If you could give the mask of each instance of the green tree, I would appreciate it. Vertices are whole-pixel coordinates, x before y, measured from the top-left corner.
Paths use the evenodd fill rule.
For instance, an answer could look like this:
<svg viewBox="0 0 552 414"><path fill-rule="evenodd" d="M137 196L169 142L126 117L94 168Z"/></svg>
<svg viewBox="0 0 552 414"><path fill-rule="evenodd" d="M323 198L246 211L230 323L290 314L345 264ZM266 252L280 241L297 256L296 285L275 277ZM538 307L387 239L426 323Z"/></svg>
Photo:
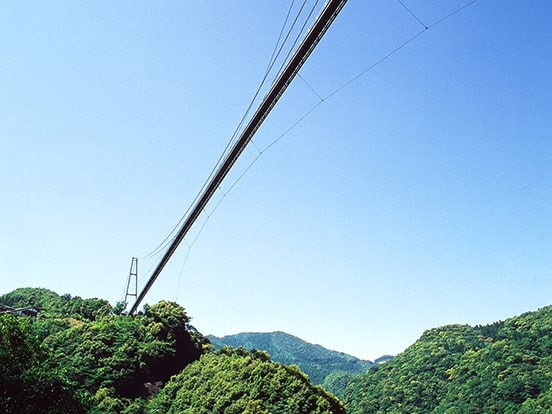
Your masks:
<svg viewBox="0 0 552 414"><path fill-rule="evenodd" d="M333 372L326 376L322 385L324 389L328 390L336 396L341 397L348 385L352 380L361 374L349 372Z"/></svg>
<svg viewBox="0 0 552 414"><path fill-rule="evenodd" d="M350 413L406 412L411 413L539 413L548 412L551 407L550 386L552 380L552 306L486 326L471 327L464 325L452 325L426 331L418 341L392 360L352 380L343 395Z"/></svg>
<svg viewBox="0 0 552 414"><path fill-rule="evenodd" d="M79 399L75 388L61 373L50 358L46 350L42 348L33 334L30 326L30 322L27 318L10 315L0 315L0 410L5 413L29 413L46 412L55 414L60 413L85 413L84 407Z"/></svg>
<svg viewBox="0 0 552 414"><path fill-rule="evenodd" d="M261 413L268 412L276 414L293 413L317 414L344 413L344 407L338 399L318 386L313 386L306 375L295 366L287 366L271 361L268 353L261 351L253 351L249 352L242 348L235 349L223 348L217 353L205 353L200 360L189 365L179 374L175 376L151 402L148 408L152 414L173 412L184 413Z"/></svg>
<svg viewBox="0 0 552 414"><path fill-rule="evenodd" d="M61 297L56 293L50 290L42 288L20 288L8 293L0 296L0 304L10 306L15 308L24 307L33 307L40 309L50 310L58 307L61 302Z"/></svg>
<svg viewBox="0 0 552 414"><path fill-rule="evenodd" d="M144 313L134 318L126 315L109 315L89 320L72 320L67 327L45 338L44 342L52 351L54 355L66 369L69 377L92 395L100 388L116 390L116 398L136 398L146 395L145 383L158 381L165 382L189 363L199 358L203 350L204 338L190 324L190 319L182 307L174 303L163 301L148 308ZM47 322L54 325L58 317L53 317L37 321L37 327L43 326ZM94 305L94 309L104 309Z"/></svg>

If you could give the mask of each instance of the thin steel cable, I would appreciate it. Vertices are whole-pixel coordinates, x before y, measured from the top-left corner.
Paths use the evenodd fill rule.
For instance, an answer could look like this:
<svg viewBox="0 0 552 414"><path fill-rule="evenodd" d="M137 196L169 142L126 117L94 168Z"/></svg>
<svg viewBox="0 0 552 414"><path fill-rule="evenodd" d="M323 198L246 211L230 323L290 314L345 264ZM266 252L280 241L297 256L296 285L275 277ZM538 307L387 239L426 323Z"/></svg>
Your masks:
<svg viewBox="0 0 552 414"><path fill-rule="evenodd" d="M472 0L461 7L457 9L440 19L428 26L428 28L431 28L437 25L451 17L456 14L475 3L478 0Z"/></svg>
<svg viewBox="0 0 552 414"><path fill-rule="evenodd" d="M339 92L344 89L357 80L392 56L411 43L420 36L425 33L426 29L424 29L417 33L406 41L381 58L369 67L340 86L328 95L326 96L325 100L330 98Z"/></svg>
<svg viewBox="0 0 552 414"><path fill-rule="evenodd" d="M300 39L301 39L305 29L315 10L317 5L318 5L319 0L316 0L307 17L303 23L303 24L296 37L292 46L289 50L278 71L278 73L280 72L287 63L294 52L296 48L296 46Z"/></svg>
<svg viewBox="0 0 552 414"><path fill-rule="evenodd" d="M392 50L387 54L366 69L337 88L311 108L286 130L261 151L264 153L287 135L292 130L313 112L323 103L347 87L392 56L411 43L429 29L439 24L476 2L478 0L472 0L464 5L445 16L427 27L424 24L424 29L414 35L406 41ZM256 158L255 160L252 162L256 162Z"/></svg>
<svg viewBox="0 0 552 414"><path fill-rule="evenodd" d="M229 150L244 123L247 116L250 112L253 105L275 64L295 25L298 20L307 0L304 0L302 5L282 44L280 45L281 38L291 14L295 1L292 0L281 29L276 43L273 49L272 54L262 79L256 91L239 123L223 151L208 176L185 212L163 240L154 249L144 256L140 256L141 259L151 258L160 254L171 242L171 238L177 230L207 185L216 170Z"/></svg>
<svg viewBox="0 0 552 414"><path fill-rule="evenodd" d="M403 8L405 8L411 16L412 16L427 30L429 27L423 22L419 19L417 15L413 13L413 11L404 4L401 0L397 0L397 2L401 4Z"/></svg>
<svg viewBox="0 0 552 414"><path fill-rule="evenodd" d="M191 250L191 246L189 246L183 263L179 273L179 277L178 280L176 293L175 302L178 302L178 299L181 282L182 277L184 269L187 263L188 259L190 255Z"/></svg>
<svg viewBox="0 0 552 414"><path fill-rule="evenodd" d="M323 101L324 99L301 75L299 72L297 75L310 90L321 100L319 101Z"/></svg>
<svg viewBox="0 0 552 414"><path fill-rule="evenodd" d="M214 172L230 148L230 146L234 143L236 138L252 108L254 103L259 95L261 90L265 83L284 47L298 19L307 0L304 0L302 5L299 11L280 46L279 44L293 7L294 1L292 1L279 35L263 77L254 95L240 121L232 134L231 138L216 164L212 173Z"/></svg>
<svg viewBox="0 0 552 414"><path fill-rule="evenodd" d="M323 103L341 91L392 56L411 43L427 30L441 23L476 2L478 0L472 0L461 7L448 14L427 27L411 12L416 19L424 26L424 30L417 33L400 45L391 51L366 69L337 88L324 98L320 97L321 101L316 104L303 115L279 136L262 150L255 146L259 152L257 156L252 160L248 166L232 184L226 192L223 191L223 196L215 206L210 214L206 214L206 218L200 229L189 246L188 252L183 267L187 261L190 251L205 227L210 218L218 208L226 196L243 178L263 154L283 138L292 130L318 108ZM302 77L300 78L309 86ZM397 0L402 4L405 5L399 0Z"/></svg>

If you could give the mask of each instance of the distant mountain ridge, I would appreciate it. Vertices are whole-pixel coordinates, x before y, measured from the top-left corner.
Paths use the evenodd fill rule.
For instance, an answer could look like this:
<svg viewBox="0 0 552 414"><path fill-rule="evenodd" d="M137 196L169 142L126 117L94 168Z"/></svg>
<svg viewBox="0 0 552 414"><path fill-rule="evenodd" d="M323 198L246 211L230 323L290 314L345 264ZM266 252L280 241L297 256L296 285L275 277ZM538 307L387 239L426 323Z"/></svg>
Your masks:
<svg viewBox="0 0 552 414"><path fill-rule="evenodd" d="M344 353L330 350L318 345L307 342L295 336L279 331L267 333L242 333L225 336L220 338L212 335L206 336L217 349L227 345L234 348L243 347L249 350L253 349L264 350L268 352L273 360L287 365L292 364L297 365L302 371L306 373L314 384L323 384L328 376L335 373L346 374L358 374L363 373L369 368L377 364L371 361L360 359Z"/></svg>

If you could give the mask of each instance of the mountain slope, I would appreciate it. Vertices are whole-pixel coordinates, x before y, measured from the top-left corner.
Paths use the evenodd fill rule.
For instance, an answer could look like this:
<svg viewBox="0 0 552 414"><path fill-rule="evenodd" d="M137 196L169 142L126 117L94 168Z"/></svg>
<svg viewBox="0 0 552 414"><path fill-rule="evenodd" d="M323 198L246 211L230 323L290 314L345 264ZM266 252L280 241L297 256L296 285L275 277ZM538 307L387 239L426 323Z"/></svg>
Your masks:
<svg viewBox="0 0 552 414"><path fill-rule="evenodd" d="M270 333L242 333L219 338L211 335L207 338L218 348L225 346L238 347L243 347L247 349L267 350L273 360L285 364L294 364L307 374L314 384L323 384L328 375L336 372L361 374L375 364L370 361L365 361L344 353L329 350L319 345L314 345L292 335L282 332L274 332Z"/></svg>
<svg viewBox="0 0 552 414"><path fill-rule="evenodd" d="M100 299L84 299L66 294L61 296L47 289L23 288L0 296L0 306L40 308L37 317L17 316L8 312L0 315L0 413L127 414L162 414L167 412L198 413L294 413L345 414L343 403L321 387L313 385L297 367L288 367L271 360L266 352L225 348L216 354L205 339L190 323L190 318L179 304L166 301L144 306L144 310L134 317L121 314L121 306L111 307L107 301Z"/></svg>
<svg viewBox="0 0 552 414"><path fill-rule="evenodd" d="M349 413L407 412L412 413L445 413L449 414L474 412L491 413L543 413L552 411L552 305L534 312L530 312L487 326L450 325L426 331L420 339L392 360L352 380L343 395Z"/></svg>
<svg viewBox="0 0 552 414"><path fill-rule="evenodd" d="M210 353L203 355L200 360L190 365L172 378L158 395L151 401L147 412L152 414L171 413L264 413L285 414L289 413L306 414L346 414L343 404L335 397L318 386L313 386L305 375L295 367L273 362L265 351L247 351L243 348L233 349L225 346L218 354Z"/></svg>

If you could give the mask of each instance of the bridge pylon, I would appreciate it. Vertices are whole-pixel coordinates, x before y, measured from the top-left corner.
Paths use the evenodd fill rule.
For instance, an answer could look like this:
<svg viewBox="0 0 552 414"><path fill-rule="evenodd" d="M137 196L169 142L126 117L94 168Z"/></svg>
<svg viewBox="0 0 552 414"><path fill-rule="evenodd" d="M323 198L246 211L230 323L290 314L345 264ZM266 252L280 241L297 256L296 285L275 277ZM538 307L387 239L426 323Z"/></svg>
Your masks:
<svg viewBox="0 0 552 414"><path fill-rule="evenodd" d="M125 296L124 301L126 306L128 303L128 297L132 296L136 298L138 293L138 257L132 257L129 274L128 276Z"/></svg>

